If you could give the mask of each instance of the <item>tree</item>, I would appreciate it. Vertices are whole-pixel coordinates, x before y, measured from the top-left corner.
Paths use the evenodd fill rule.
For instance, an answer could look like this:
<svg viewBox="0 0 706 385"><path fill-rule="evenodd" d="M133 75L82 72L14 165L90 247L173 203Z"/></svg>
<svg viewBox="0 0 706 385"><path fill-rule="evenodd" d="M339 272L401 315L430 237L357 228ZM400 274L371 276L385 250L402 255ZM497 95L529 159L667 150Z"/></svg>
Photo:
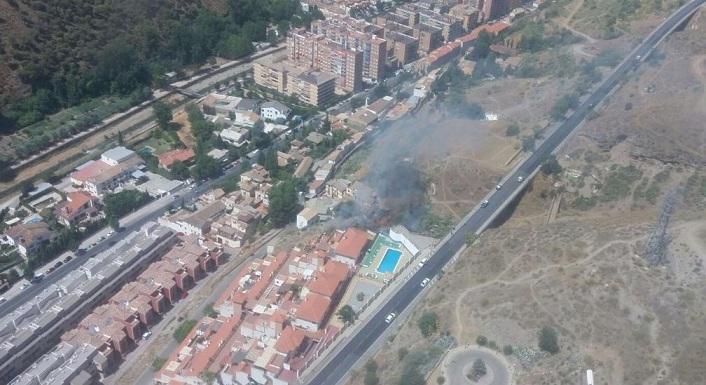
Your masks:
<svg viewBox="0 0 706 385"><path fill-rule="evenodd" d="M16 174L16 171L11 167L11 163L8 161L4 160L0 160L0 181L5 182L11 181L15 178Z"/></svg>
<svg viewBox="0 0 706 385"><path fill-rule="evenodd" d="M278 169L277 154L275 149L271 147L265 152L263 164L266 170L272 174L276 173Z"/></svg>
<svg viewBox="0 0 706 385"><path fill-rule="evenodd" d="M506 129L505 135L509 137L513 136L517 136L520 132L520 128L518 124L516 122L512 122Z"/></svg>
<svg viewBox="0 0 706 385"><path fill-rule="evenodd" d="M490 52L490 46L493 41L493 36L487 31L484 30L479 33L478 37L473 44L473 49L470 55L474 60L486 58Z"/></svg>
<svg viewBox="0 0 706 385"><path fill-rule="evenodd" d="M202 150L197 149L196 154L196 158L194 167L190 170L192 175L195 180L205 180L211 178L216 178L222 175L223 170L217 160L209 156Z"/></svg>
<svg viewBox="0 0 706 385"><path fill-rule="evenodd" d="M270 207L270 218L274 227L282 227L291 221L299 208L297 192L294 182L290 180L285 180L272 187L269 193Z"/></svg>
<svg viewBox="0 0 706 385"><path fill-rule="evenodd" d="M484 335L479 335L476 340L476 343L481 346L483 346L487 345L488 341L487 337L483 336Z"/></svg>
<svg viewBox="0 0 706 385"><path fill-rule="evenodd" d="M172 121L172 108L167 104L161 101L156 101L158 102L153 103L153 111L154 117L157 122L158 127L163 130L168 130L170 126L170 122Z"/></svg>
<svg viewBox="0 0 706 385"><path fill-rule="evenodd" d="M35 186L30 181L26 180L22 182L21 181L20 186L21 198L26 198L35 188Z"/></svg>
<svg viewBox="0 0 706 385"><path fill-rule="evenodd" d="M481 359L479 358L474 361L472 369L473 376L476 380L479 379L487 374L487 368L485 362Z"/></svg>
<svg viewBox="0 0 706 385"><path fill-rule="evenodd" d="M436 313L432 311L428 311L423 314L418 321L418 326L421 332L424 337L428 337L435 333L438 329L438 317Z"/></svg>
<svg viewBox="0 0 706 385"><path fill-rule="evenodd" d="M563 169L559 163L555 155L552 154L545 159L541 167L541 171L546 175L556 175L561 173Z"/></svg>
<svg viewBox="0 0 706 385"><path fill-rule="evenodd" d="M187 165L183 161L177 160L170 166L170 175L175 179L183 181L189 178L190 174L190 171Z"/></svg>
<svg viewBox="0 0 706 385"><path fill-rule="evenodd" d="M364 385L378 385L380 382L379 378L377 375L378 365L375 360L372 359L367 362L365 366L365 370Z"/></svg>
<svg viewBox="0 0 706 385"><path fill-rule="evenodd" d="M558 342L558 336L556 331L552 327L544 326L540 331L538 335L538 345L541 350L554 354L558 353L560 349Z"/></svg>
<svg viewBox="0 0 706 385"><path fill-rule="evenodd" d="M386 96L389 95L390 91L388 87L383 83L382 83L378 85L373 89L373 94L376 99L378 99Z"/></svg>
<svg viewBox="0 0 706 385"><path fill-rule="evenodd" d="M508 356L510 356L513 354L514 350L512 346L513 345L505 345L503 348L503 353Z"/></svg>
<svg viewBox="0 0 706 385"><path fill-rule="evenodd" d="M535 147L535 138L531 136L527 136L527 137L522 138L521 144L522 148L522 150L526 152L530 152L534 151Z"/></svg>
<svg viewBox="0 0 706 385"><path fill-rule="evenodd" d="M340 308L337 312L338 319L345 323L346 324L352 324L355 320L356 316L355 312L352 308L352 307L348 305L344 305L344 306Z"/></svg>
<svg viewBox="0 0 706 385"><path fill-rule="evenodd" d="M114 216L110 215L111 216L107 216L108 225L115 230L118 230L120 227L119 218L118 218Z"/></svg>

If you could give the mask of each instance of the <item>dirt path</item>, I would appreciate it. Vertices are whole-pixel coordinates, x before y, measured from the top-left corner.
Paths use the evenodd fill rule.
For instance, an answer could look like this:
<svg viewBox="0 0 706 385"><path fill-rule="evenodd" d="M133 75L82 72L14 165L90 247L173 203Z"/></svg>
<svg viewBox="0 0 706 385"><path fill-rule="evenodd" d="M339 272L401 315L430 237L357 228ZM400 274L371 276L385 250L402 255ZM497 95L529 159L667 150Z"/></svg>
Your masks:
<svg viewBox="0 0 706 385"><path fill-rule="evenodd" d="M595 43L598 40L582 32L575 29L570 25L576 13L582 8L584 4L584 0L578 0L573 3L573 7L570 12L566 18L558 19L558 23L561 27L565 28L575 34L584 38L591 44Z"/></svg>
<svg viewBox="0 0 706 385"><path fill-rule="evenodd" d="M557 263L545 266L538 269L532 270L510 281L500 279L515 266L513 265L523 256L519 255L508 264L505 269L495 276L492 280L473 286L467 288L456 297L454 309L456 323L456 338L462 338L464 324L461 309L463 299L476 290L497 284L509 286L524 283L529 283L533 299L541 310L551 318L553 314L543 307L543 303L539 302L534 293L534 286L546 275L549 270L572 267L587 263L609 248L619 244L631 244L646 237L646 235L639 236L625 240L614 240L605 244L592 252L588 256L570 263Z"/></svg>

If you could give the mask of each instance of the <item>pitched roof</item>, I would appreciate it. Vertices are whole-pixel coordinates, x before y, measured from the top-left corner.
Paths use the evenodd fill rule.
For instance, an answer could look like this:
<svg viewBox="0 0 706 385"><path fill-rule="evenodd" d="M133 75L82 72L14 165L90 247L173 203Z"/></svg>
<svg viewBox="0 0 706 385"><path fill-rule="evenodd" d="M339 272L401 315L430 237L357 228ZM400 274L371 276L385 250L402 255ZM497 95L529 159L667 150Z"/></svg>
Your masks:
<svg viewBox="0 0 706 385"><path fill-rule="evenodd" d="M309 293L303 303L299 307L296 314L297 318L320 325L325 319L332 301L328 298L315 293Z"/></svg>
<svg viewBox="0 0 706 385"><path fill-rule="evenodd" d="M193 150L189 149L178 149L172 150L159 155L158 159L160 165L167 168L171 167L173 163L177 161L186 162L194 158L195 154Z"/></svg>
<svg viewBox="0 0 706 385"><path fill-rule="evenodd" d="M324 266L324 270L316 272L313 278L307 286L310 291L330 298L334 296L336 292L348 277L349 270L346 264L334 261L330 261Z"/></svg>
<svg viewBox="0 0 706 385"><path fill-rule="evenodd" d="M348 228L345 232L340 242L336 245L335 254L346 257L357 259L362 255L363 250L366 246L368 242L368 235L366 231L358 228Z"/></svg>
<svg viewBox="0 0 706 385"><path fill-rule="evenodd" d="M304 341L306 336L303 332L297 329L287 326L280 335L275 345L275 348L278 352L286 354L299 348Z"/></svg>

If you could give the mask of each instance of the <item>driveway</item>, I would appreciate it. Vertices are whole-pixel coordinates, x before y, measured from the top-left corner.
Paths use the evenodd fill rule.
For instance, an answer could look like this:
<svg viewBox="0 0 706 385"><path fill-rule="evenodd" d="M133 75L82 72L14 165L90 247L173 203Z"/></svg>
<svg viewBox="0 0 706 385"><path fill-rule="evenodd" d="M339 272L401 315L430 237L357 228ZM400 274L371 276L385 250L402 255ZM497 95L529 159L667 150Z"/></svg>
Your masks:
<svg viewBox="0 0 706 385"><path fill-rule="evenodd" d="M510 385L510 375L505 360L497 353L488 349L475 346L463 347L455 349L447 355L444 363L445 375L449 385ZM481 358L485 362L488 373L476 382L471 381L466 375L471 372L474 360Z"/></svg>

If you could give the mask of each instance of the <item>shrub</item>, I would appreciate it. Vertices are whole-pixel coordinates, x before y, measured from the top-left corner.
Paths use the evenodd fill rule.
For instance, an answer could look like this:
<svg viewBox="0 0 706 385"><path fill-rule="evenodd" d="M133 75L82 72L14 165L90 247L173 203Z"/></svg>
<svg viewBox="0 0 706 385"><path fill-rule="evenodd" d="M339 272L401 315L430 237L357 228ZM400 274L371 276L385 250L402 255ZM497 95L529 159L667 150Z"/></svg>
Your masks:
<svg viewBox="0 0 706 385"><path fill-rule="evenodd" d="M555 354L559 352L560 348L558 342L558 337L557 333L553 328L546 326L541 329L538 335L538 347L543 351L545 351L551 354Z"/></svg>
<svg viewBox="0 0 706 385"><path fill-rule="evenodd" d="M487 337L483 336L484 335L479 335L476 340L476 343L481 346L485 346L487 345L488 341Z"/></svg>

